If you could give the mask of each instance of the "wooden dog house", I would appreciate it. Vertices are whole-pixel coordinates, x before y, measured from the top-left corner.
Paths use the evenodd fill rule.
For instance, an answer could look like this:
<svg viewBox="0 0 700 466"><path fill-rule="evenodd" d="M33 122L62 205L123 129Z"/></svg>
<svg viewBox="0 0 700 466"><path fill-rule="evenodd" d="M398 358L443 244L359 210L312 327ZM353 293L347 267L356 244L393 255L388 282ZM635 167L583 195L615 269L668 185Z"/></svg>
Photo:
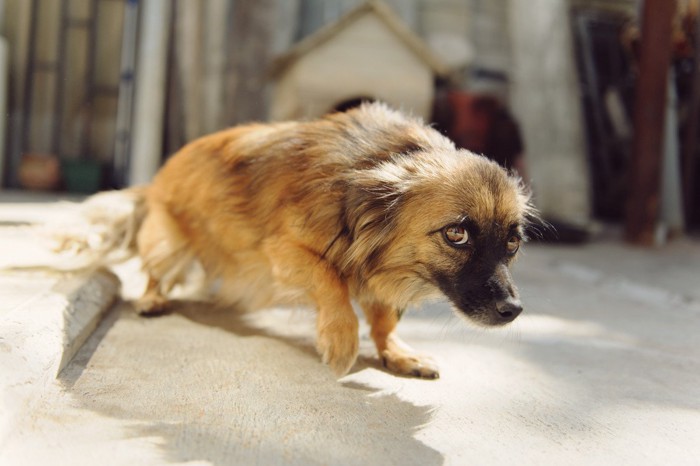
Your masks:
<svg viewBox="0 0 700 466"><path fill-rule="evenodd" d="M428 119L431 113L436 77L446 77L451 70L427 46L423 41L408 29L386 4L378 0L369 0L330 25L301 41L273 63L272 72L275 83L271 107L271 119L282 120L317 117L331 111L348 107L361 100L381 100L394 107Z"/></svg>

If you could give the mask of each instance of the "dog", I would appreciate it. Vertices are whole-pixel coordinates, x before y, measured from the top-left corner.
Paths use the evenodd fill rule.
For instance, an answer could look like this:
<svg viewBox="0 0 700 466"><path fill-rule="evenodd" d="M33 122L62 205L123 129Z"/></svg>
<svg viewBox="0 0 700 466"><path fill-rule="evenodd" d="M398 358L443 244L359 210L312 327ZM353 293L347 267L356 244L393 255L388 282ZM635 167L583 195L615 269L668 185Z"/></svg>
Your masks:
<svg viewBox="0 0 700 466"><path fill-rule="evenodd" d="M525 228L535 213L522 182L488 158L455 148L453 143L434 129L383 104L375 103L310 121L243 125L197 139L169 158L150 185L128 191L138 205L136 247L149 281L145 293L135 304L141 315L166 311L170 289L185 279L187 270L195 263L202 267L209 283L218 283L216 299L249 310L284 305L309 305L317 310L316 340L318 353L339 377L352 368L358 353L358 319L350 302L355 301L364 310L380 360L390 371L407 376L437 378L440 372L431 358L418 354L399 338L395 329L405 309L427 299L446 295L457 313L483 326L501 326L514 320L523 308L509 270L525 238Z"/></svg>

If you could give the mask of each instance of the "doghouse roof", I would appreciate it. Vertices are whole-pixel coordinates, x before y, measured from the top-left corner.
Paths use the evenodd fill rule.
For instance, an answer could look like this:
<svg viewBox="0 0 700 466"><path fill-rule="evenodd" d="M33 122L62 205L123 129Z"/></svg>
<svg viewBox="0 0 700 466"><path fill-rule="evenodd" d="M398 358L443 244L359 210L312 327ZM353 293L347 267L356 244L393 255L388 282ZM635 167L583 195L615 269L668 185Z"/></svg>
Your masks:
<svg viewBox="0 0 700 466"><path fill-rule="evenodd" d="M343 16L336 22L322 28L317 32L305 38L299 42L287 52L273 61L271 68L271 75L276 78L301 57L309 53L319 46L334 38L338 33L349 27L366 14L375 14L388 29L392 32L438 76L444 77L450 73L450 68L434 53L430 50L426 44L405 25L385 3L380 0L368 0Z"/></svg>

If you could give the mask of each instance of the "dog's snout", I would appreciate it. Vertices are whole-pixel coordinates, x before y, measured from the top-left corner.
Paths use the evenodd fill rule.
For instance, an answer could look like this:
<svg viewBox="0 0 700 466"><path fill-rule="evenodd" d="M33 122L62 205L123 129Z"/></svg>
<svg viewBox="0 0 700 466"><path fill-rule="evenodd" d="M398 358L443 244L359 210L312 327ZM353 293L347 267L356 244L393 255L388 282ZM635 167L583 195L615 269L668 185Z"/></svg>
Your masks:
<svg viewBox="0 0 700 466"><path fill-rule="evenodd" d="M497 312L500 317L504 323L510 322L513 320L522 312L523 308L521 302L518 300L513 298L509 298L502 301L497 302L496 307Z"/></svg>

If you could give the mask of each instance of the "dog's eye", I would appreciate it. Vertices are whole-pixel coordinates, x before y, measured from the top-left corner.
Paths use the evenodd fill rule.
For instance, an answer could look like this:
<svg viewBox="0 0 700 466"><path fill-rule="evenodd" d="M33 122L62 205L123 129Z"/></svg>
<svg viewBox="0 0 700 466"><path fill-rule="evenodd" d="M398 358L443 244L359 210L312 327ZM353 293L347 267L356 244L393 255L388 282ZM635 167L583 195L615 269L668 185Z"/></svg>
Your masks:
<svg viewBox="0 0 700 466"><path fill-rule="evenodd" d="M516 253L518 251L520 244L521 241L519 237L514 235L510 237L507 243L507 249L508 253L512 255Z"/></svg>
<svg viewBox="0 0 700 466"><path fill-rule="evenodd" d="M463 245L468 243L469 239L469 235L465 227L459 226L449 226L444 229L444 235L447 240L454 245Z"/></svg>

